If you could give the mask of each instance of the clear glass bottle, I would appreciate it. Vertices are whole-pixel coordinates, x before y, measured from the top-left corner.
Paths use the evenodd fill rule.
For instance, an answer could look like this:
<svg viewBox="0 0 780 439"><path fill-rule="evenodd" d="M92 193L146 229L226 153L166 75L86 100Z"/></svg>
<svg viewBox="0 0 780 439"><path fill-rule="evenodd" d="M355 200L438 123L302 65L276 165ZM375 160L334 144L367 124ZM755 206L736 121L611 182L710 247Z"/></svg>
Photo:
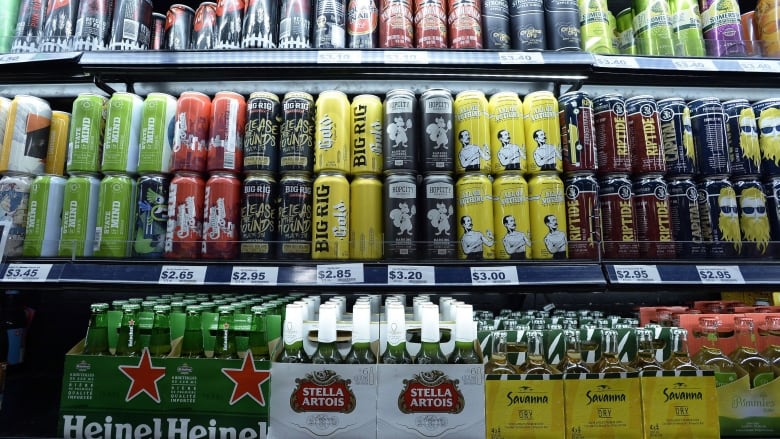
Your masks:
<svg viewBox="0 0 780 439"><path fill-rule="evenodd" d="M650 329L638 328L635 331L637 346L637 352L635 357L628 365L640 372L649 371L647 372L658 371L662 371L663 367L656 358L656 351L654 347L654 340L653 333Z"/></svg>
<svg viewBox="0 0 780 439"><path fill-rule="evenodd" d="M579 330L575 329L564 329L563 333L565 341L565 347L566 351L563 358L556 367L559 370L564 374L569 373L575 374L584 373L590 373L590 369L585 364L582 359Z"/></svg>
<svg viewBox="0 0 780 439"><path fill-rule="evenodd" d="M326 303L319 306L319 319L317 337L317 348L311 358L311 362L317 364L340 364L344 363L344 359L338 349L337 342L337 321L339 310L337 304L330 303Z"/></svg>
<svg viewBox="0 0 780 439"><path fill-rule="evenodd" d="M661 364L664 370L694 371L700 369L692 362L689 354L688 341L687 339L688 331L682 328L671 328L671 353L669 358Z"/></svg>
<svg viewBox="0 0 780 439"><path fill-rule="evenodd" d="M235 331L233 327L234 323L234 311L232 306L228 305L220 305L218 308L218 316L216 336L215 340L213 357L219 359L234 359L238 358L236 348Z"/></svg>
<svg viewBox="0 0 780 439"><path fill-rule="evenodd" d="M106 303L94 303L90 305L91 313L84 346L83 354L88 355L110 355L108 339L108 319L107 312L110 306Z"/></svg>
<svg viewBox="0 0 780 439"><path fill-rule="evenodd" d="M415 359L415 364L443 364L447 363L447 357L441 352L440 341L439 318L439 307L435 304L425 304L421 306L421 347Z"/></svg>
<svg viewBox="0 0 780 439"><path fill-rule="evenodd" d="M311 359L304 349L303 338L303 306L296 304L286 304L285 309L283 332L283 347L277 361L281 363L311 363Z"/></svg>
<svg viewBox="0 0 780 439"><path fill-rule="evenodd" d="M266 308L261 305L257 305L250 308L251 314L250 330L248 336L248 347L252 354L254 361L269 361L270 357L266 332L267 325Z"/></svg>
<svg viewBox="0 0 780 439"><path fill-rule="evenodd" d="M517 373L522 374L560 374L561 372L556 368L548 364L545 358L544 352L543 335L542 331L536 330L530 330L527 334L528 349L525 361L523 364L517 367Z"/></svg>
<svg viewBox="0 0 780 439"><path fill-rule="evenodd" d="M610 373L635 372L635 369L621 362L619 358L618 335L618 331L611 329L601 329L601 355L591 369L595 373Z"/></svg>
<svg viewBox="0 0 780 439"><path fill-rule="evenodd" d="M515 367L508 362L507 341L508 333L504 330L496 330L491 333L491 352L489 361L485 364L485 374L513 374L517 373Z"/></svg>
<svg viewBox="0 0 780 439"><path fill-rule="evenodd" d="M474 341L476 337L474 330L473 307L468 304L457 304L455 307L455 346L448 359L448 363L453 364L481 364L481 361L474 347Z"/></svg>
<svg viewBox="0 0 780 439"><path fill-rule="evenodd" d="M202 318L200 305L187 305L185 312L185 328L182 341L181 353L181 357L186 358L205 358L203 343Z"/></svg>
<svg viewBox="0 0 780 439"><path fill-rule="evenodd" d="M757 387L767 383L774 379L774 373L770 361L762 356L758 351L756 344L756 336L754 330L754 319L746 317L735 317L734 321L737 349L729 356L734 362L747 371L750 377L751 387Z"/></svg>
<svg viewBox="0 0 780 439"><path fill-rule="evenodd" d="M116 356L131 356L140 355L142 348L140 342L138 327L138 313L140 310L140 305L128 303L123 304L121 309L122 313L122 317L117 336L117 342L115 352Z"/></svg>
<svg viewBox="0 0 780 439"><path fill-rule="evenodd" d="M405 312L404 305L399 302L388 302L385 306L385 312L387 324L386 327L387 332L386 339L387 345L384 352L381 357L382 364L412 364L413 360L406 348L406 333Z"/></svg>
<svg viewBox="0 0 780 439"><path fill-rule="evenodd" d="M737 380L739 369L731 359L722 352L718 344L718 332L719 320L714 317L701 317L699 320L699 330L703 337L704 343L696 354L692 358L693 363L697 365L702 369L711 370L715 371L716 386L720 386Z"/></svg>
<svg viewBox="0 0 780 439"><path fill-rule="evenodd" d="M766 335L768 338L768 345L761 354L776 366L780 368L780 317L774 316L768 316L765 321Z"/></svg>
<svg viewBox="0 0 780 439"><path fill-rule="evenodd" d="M345 364L375 364L377 360L376 356L371 348L371 305L366 301L361 303L355 303L353 307L352 318L352 345L350 351L345 358Z"/></svg>

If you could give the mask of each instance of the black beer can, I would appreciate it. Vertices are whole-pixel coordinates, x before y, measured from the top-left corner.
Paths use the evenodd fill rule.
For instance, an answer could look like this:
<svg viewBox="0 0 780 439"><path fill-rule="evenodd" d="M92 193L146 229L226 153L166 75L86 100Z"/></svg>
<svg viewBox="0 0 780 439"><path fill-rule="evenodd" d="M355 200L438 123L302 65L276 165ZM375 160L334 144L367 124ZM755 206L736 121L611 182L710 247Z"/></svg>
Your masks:
<svg viewBox="0 0 780 439"><path fill-rule="evenodd" d="M545 19L544 12L544 0L510 0L509 7L512 49L524 51L540 51L546 49Z"/></svg>
<svg viewBox="0 0 780 439"><path fill-rule="evenodd" d="M152 13L152 21L150 27L150 37L149 50L163 50L165 47L165 30L167 23L167 16L159 13Z"/></svg>
<svg viewBox="0 0 780 439"><path fill-rule="evenodd" d="M418 258L418 244L419 238L417 208L417 178L414 172L401 170L387 174L385 181L383 202L384 210L384 255L386 259L395 259L412 260Z"/></svg>
<svg viewBox="0 0 780 439"><path fill-rule="evenodd" d="M152 19L153 5L151 0L116 0L114 5L112 33L110 45L109 49L116 50L126 51L135 50L148 50L151 34L150 27Z"/></svg>
<svg viewBox="0 0 780 439"><path fill-rule="evenodd" d="M739 220L739 209L734 188L726 176L716 176L714 177L707 177L697 185L703 243L707 249L707 256L713 258L732 258L737 256L741 253L742 241Z"/></svg>
<svg viewBox="0 0 780 439"><path fill-rule="evenodd" d="M276 181L269 172L249 172L243 183L241 202L240 240L239 251L241 259L268 259L276 256L275 248L278 209L276 205L278 198Z"/></svg>
<svg viewBox="0 0 780 439"><path fill-rule="evenodd" d="M242 48L273 48L277 47L278 39L278 27L279 9L277 0L248 0L244 11Z"/></svg>
<svg viewBox="0 0 780 439"><path fill-rule="evenodd" d="M780 257L780 177L771 177L763 183L763 188L766 199L766 204L770 227L771 240L769 246L768 254L774 258Z"/></svg>
<svg viewBox="0 0 780 439"><path fill-rule="evenodd" d="M546 39L546 48L549 50L556 50L560 51L567 50L575 51L581 49L580 28L580 14L577 0L544 0Z"/></svg>
<svg viewBox="0 0 780 439"><path fill-rule="evenodd" d="M406 89L395 89L389 91L384 102L384 132L383 141L384 171L389 172L397 170L415 171L417 163L417 142L414 125L416 120L416 99L413 91Z"/></svg>
<svg viewBox="0 0 780 439"><path fill-rule="evenodd" d="M277 95L267 92L254 92L250 96L247 106L247 114L244 138L244 146L243 169L247 171L267 171L273 173L277 173L279 162L279 138L281 119L281 106Z"/></svg>
<svg viewBox="0 0 780 439"><path fill-rule="evenodd" d="M110 36L113 2L110 0L80 0L74 35L73 49L77 51L86 51L105 50Z"/></svg>
<svg viewBox="0 0 780 439"><path fill-rule="evenodd" d="M305 172L290 172L283 175L279 183L278 220L278 239L277 254L280 259L289 259L298 260L311 258L312 224L312 189L313 183L309 174Z"/></svg>
<svg viewBox="0 0 780 439"><path fill-rule="evenodd" d="M511 35L509 15L509 5L508 0L481 0L481 12L483 43L483 49L506 50L511 48Z"/></svg>
<svg viewBox="0 0 780 439"><path fill-rule="evenodd" d="M702 241L702 230L696 185L689 176L674 176L667 180L672 231L672 235L675 246L677 257L681 259L702 259L706 254Z"/></svg>
<svg viewBox="0 0 780 439"><path fill-rule="evenodd" d="M756 176L761 174L761 165L762 157L755 114L747 99L735 99L723 102L724 113L726 117L726 125L729 159L731 163L732 176L736 177L745 175Z"/></svg>
<svg viewBox="0 0 780 439"><path fill-rule="evenodd" d="M168 218L168 201L170 178L161 174L150 174L139 178L137 184L137 198L135 220L135 232L133 238L133 256L141 258L161 258L164 251Z"/></svg>
<svg viewBox="0 0 780 439"><path fill-rule="evenodd" d="M164 37L164 48L170 50L187 50L191 45L191 33L195 14L193 9L188 6L181 4L174 4L167 10Z"/></svg>
<svg viewBox="0 0 780 439"><path fill-rule="evenodd" d="M191 37L191 48L197 50L209 50L214 49L216 37L216 3L210 2L202 2L196 10Z"/></svg>
<svg viewBox="0 0 780 439"><path fill-rule="evenodd" d="M662 140L667 172L667 176L671 177L678 176L694 176L697 172L696 159L690 115L690 111L682 98L669 98L657 101L658 106Z"/></svg>
<svg viewBox="0 0 780 439"><path fill-rule="evenodd" d="M419 103L421 119L420 124L423 130L420 141L421 145L420 169L424 172L439 172L452 173L454 169L454 161L453 114L453 99L450 91L443 89L428 89L420 96Z"/></svg>
<svg viewBox="0 0 780 439"><path fill-rule="evenodd" d="M216 26L217 32L215 44L215 49L237 49L241 47L242 27L243 14L244 4L244 0L218 0L216 14Z"/></svg>
<svg viewBox="0 0 780 439"><path fill-rule="evenodd" d="M346 0L316 0L312 48L342 48L346 47Z"/></svg>
<svg viewBox="0 0 780 439"><path fill-rule="evenodd" d="M357 49L366 49L379 47L378 43L379 31L378 23L379 17L378 0L349 0L346 14L347 18L347 47Z"/></svg>
<svg viewBox="0 0 780 439"><path fill-rule="evenodd" d="M310 16L311 10L311 0L282 0L281 7L279 25L279 48L311 48L311 20Z"/></svg>
<svg viewBox="0 0 780 439"><path fill-rule="evenodd" d="M16 53L37 52L43 38L46 15L47 4L47 0L22 0L19 5L14 38L12 44L12 52Z"/></svg>
<svg viewBox="0 0 780 439"><path fill-rule="evenodd" d="M742 237L742 256L750 258L768 258L768 246L771 239L769 216L767 210L767 201L762 186L757 177L751 176L745 176L734 180L733 184L737 197L739 209L739 220Z"/></svg>
<svg viewBox="0 0 780 439"><path fill-rule="evenodd" d="M731 171L731 164L729 160L726 136L726 117L719 99L714 97L697 99L687 103L691 114L691 121L699 175L706 178L711 176L730 175Z"/></svg>
<svg viewBox="0 0 780 439"><path fill-rule="evenodd" d="M313 160L314 124L315 109L313 97L309 94L304 92L288 92L284 97L282 103L282 119L280 135L279 160L279 169L282 173L290 171L304 171L311 172L313 168Z"/></svg>
<svg viewBox="0 0 780 439"><path fill-rule="evenodd" d="M40 47L42 52L61 52L70 50L74 33L74 25L77 19L78 7L78 0L61 0L57 1L50 1L46 16L44 31L43 41Z"/></svg>
<svg viewBox="0 0 780 439"><path fill-rule="evenodd" d="M421 206L425 216L421 230L425 259L456 259L456 238L454 182L450 174L437 172L424 175L422 187Z"/></svg>

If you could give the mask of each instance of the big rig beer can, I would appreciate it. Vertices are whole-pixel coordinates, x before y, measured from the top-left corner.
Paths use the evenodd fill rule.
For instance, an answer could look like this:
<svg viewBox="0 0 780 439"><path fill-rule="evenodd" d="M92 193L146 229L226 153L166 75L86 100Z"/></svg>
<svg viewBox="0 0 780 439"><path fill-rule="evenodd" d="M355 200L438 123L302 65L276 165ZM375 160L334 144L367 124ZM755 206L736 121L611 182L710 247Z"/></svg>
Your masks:
<svg viewBox="0 0 780 439"><path fill-rule="evenodd" d="M74 41L73 46L75 51L88 51L105 50L111 33L113 2L106 0L83 0L78 2L78 11L74 34Z"/></svg>
<svg viewBox="0 0 780 439"><path fill-rule="evenodd" d="M346 0L314 0L313 3L315 11L314 16L315 27L313 33L313 48L342 48L346 47Z"/></svg>
<svg viewBox="0 0 780 439"><path fill-rule="evenodd" d="M691 114L691 120L697 165L699 172L702 177L725 175L730 175L731 170L728 153L726 134L725 116L723 112L723 107L718 98L710 97L693 100L688 103Z"/></svg>
<svg viewBox="0 0 780 439"><path fill-rule="evenodd" d="M72 39L78 12L78 1L64 0L59 1L49 1L46 10L46 15L44 27L44 31L42 35L42 43L40 51L45 52L64 52L71 49L72 43Z"/></svg>
<svg viewBox="0 0 780 439"><path fill-rule="evenodd" d="M335 172L325 172L318 175L314 182L313 188L312 243L312 259L319 260L327 259L340 260L349 259L349 226L350 204L349 183L343 173Z"/></svg>
<svg viewBox="0 0 780 439"><path fill-rule="evenodd" d="M383 192L383 184L375 174L361 174L354 177L350 185L350 205L355 207L350 214L350 259L357 260L380 260L383 255L383 208L382 204Z"/></svg>
<svg viewBox="0 0 780 439"><path fill-rule="evenodd" d="M13 15L12 10L8 12L7 19L16 20L16 24L13 41L11 49L12 53L36 52L42 43L42 39L44 35L44 27L48 2L43 0L38 1L26 1L14 2L18 9L18 15Z"/></svg>
<svg viewBox="0 0 780 439"><path fill-rule="evenodd" d="M417 179L415 173L408 171L395 171L388 174L385 179L383 203L384 207L384 255L386 259L418 259L419 224L418 217Z"/></svg>
<svg viewBox="0 0 780 439"><path fill-rule="evenodd" d="M524 128L526 144L528 155L527 165L529 174L536 174L543 171L553 171L562 172L562 157L558 101L550 91L536 91L526 96L523 105Z"/></svg>
<svg viewBox="0 0 780 439"><path fill-rule="evenodd" d="M504 91L493 94L488 101L488 110L490 122L490 131L492 166L493 175L499 175L508 171L520 171L521 174L526 172L527 168L526 151L522 102L515 92Z"/></svg>
<svg viewBox="0 0 780 439"><path fill-rule="evenodd" d="M622 96L618 94L610 94L597 97L593 100L595 136L597 149L598 165L598 171L601 176L612 173L630 173L632 168L631 159L631 150L628 137L628 122L626 116L625 102Z"/></svg>
<svg viewBox="0 0 780 439"><path fill-rule="evenodd" d="M528 258L532 247L528 190L528 184L519 171L509 171L498 176L492 183L494 225L496 244L496 259L504 260L509 259L516 259L523 260Z"/></svg>
<svg viewBox="0 0 780 439"><path fill-rule="evenodd" d="M162 258L164 251L168 218L168 205L170 178L161 174L142 175L137 181L137 202L135 206L135 221L133 251L133 256L143 258Z"/></svg>
<svg viewBox="0 0 780 439"><path fill-rule="evenodd" d="M378 96L364 94L354 97L351 106L351 118L350 141L351 146L350 175L366 174L381 175L383 170L383 108L382 103Z"/></svg>
<svg viewBox="0 0 780 439"><path fill-rule="evenodd" d="M243 139L246 120L246 102L240 94L222 91L216 94L212 102L212 113L210 127L206 169L210 172L220 171L237 173L242 171L243 163Z"/></svg>
<svg viewBox="0 0 780 439"><path fill-rule="evenodd" d="M666 164L667 176L692 176L697 173L695 152L691 122L690 111L682 98L669 98L657 101L658 106L664 155Z"/></svg>
<svg viewBox="0 0 780 439"><path fill-rule="evenodd" d="M545 171L533 176L529 182L530 221L532 241L531 249L532 259L566 259L568 255L566 212L564 197L564 185L557 173L550 171Z"/></svg>
<svg viewBox="0 0 780 439"><path fill-rule="evenodd" d="M71 117L70 113L59 111L52 111L52 116L48 144L49 142L44 170L44 174L59 175L64 175L68 146L68 140L70 129Z"/></svg>
<svg viewBox="0 0 780 439"><path fill-rule="evenodd" d="M269 259L275 257L276 251L278 186L276 181L269 172L250 172L243 181L241 198L240 241L239 251L241 259Z"/></svg>
<svg viewBox="0 0 780 439"><path fill-rule="evenodd" d="M201 254L203 230L205 182L199 174L188 172L177 173L172 179L169 187L168 206L168 222L166 230L164 257L168 259L199 259Z"/></svg>
<svg viewBox="0 0 780 439"><path fill-rule="evenodd" d="M207 159L207 145L209 133L209 126L211 119L211 99L203 93L189 91L181 94L177 101L170 172L191 172L200 173L205 172Z"/></svg>
<svg viewBox="0 0 780 439"><path fill-rule="evenodd" d="M313 98L310 94L302 92L289 92L283 97L282 108L282 121L280 139L280 164L279 169L282 173L290 171L302 171L311 172L313 167L314 130L315 126L314 119L315 111Z"/></svg>
<svg viewBox="0 0 780 439"><path fill-rule="evenodd" d="M666 173L666 168L660 126L660 121L657 104L651 96L642 95L629 98L625 102L628 125L629 144L631 145L631 155L632 171L634 175L639 175L651 173Z"/></svg>
<svg viewBox="0 0 780 439"><path fill-rule="evenodd" d="M129 51L136 50L148 50L150 39L150 26L153 10L153 5L151 0L117 0L114 4L112 33L110 43L110 49L115 50Z"/></svg>
<svg viewBox="0 0 780 439"><path fill-rule="evenodd" d="M696 259L703 258L706 252L702 242L702 229L696 184L688 176L677 176L671 178L667 181L671 222L672 238L675 244L677 258L682 259Z"/></svg>
<svg viewBox="0 0 780 439"><path fill-rule="evenodd" d="M707 249L707 256L711 258L733 258L741 253L742 239L739 221L739 208L734 187L727 177L722 176L707 177L697 185L703 243Z"/></svg>
<svg viewBox="0 0 780 439"><path fill-rule="evenodd" d="M277 172L279 165L279 148L281 117L281 106L277 95L267 92L255 92L250 95L247 105L247 115L244 136L244 148L243 166L244 172L257 171L266 171L273 174Z"/></svg>
<svg viewBox="0 0 780 439"><path fill-rule="evenodd" d="M311 11L311 0L283 0L281 3L279 27L279 48L311 48L311 19L310 15Z"/></svg>
<svg viewBox="0 0 780 439"><path fill-rule="evenodd" d="M135 227L136 182L127 175L106 175L101 182L98 199L97 218L97 226L95 232L95 257L123 258L131 256L132 233Z"/></svg>
<svg viewBox="0 0 780 439"><path fill-rule="evenodd" d="M456 174L475 171L487 174L491 173L492 160L490 146L490 126L488 110L488 103L484 93L478 90L469 90L458 93L454 101L454 129L457 134L455 151L456 161L455 168Z"/></svg>
<svg viewBox="0 0 780 439"><path fill-rule="evenodd" d="M632 188L634 200L634 207L636 223L637 238L639 242L640 257L654 260L667 259L673 259L676 254L672 234L668 192L667 185L661 174L648 174L635 180Z"/></svg>
<svg viewBox="0 0 780 439"><path fill-rule="evenodd" d="M88 257L93 255L95 244L95 235L97 222L98 200L100 181L94 175L72 174L66 181L63 198L60 245L59 243L59 257Z"/></svg>
<svg viewBox="0 0 780 439"><path fill-rule="evenodd" d="M315 123L314 168L315 173L326 171L334 171L346 173L350 172L350 131L351 121L349 100L344 93L336 90L330 90L321 92L316 102Z"/></svg>
<svg viewBox="0 0 780 439"><path fill-rule="evenodd" d="M570 175L564 182L564 188L566 197L567 231L569 255L570 259L581 259L598 260L601 230L599 197L598 196L599 186L594 174L590 172L582 172Z"/></svg>
<svg viewBox="0 0 780 439"><path fill-rule="evenodd" d="M596 143L592 104L590 98L586 93L579 91L565 93L558 98L559 107L559 120L561 131L562 159L563 172L567 173L582 172L595 172L597 168L597 162Z"/></svg>
<svg viewBox="0 0 780 439"><path fill-rule="evenodd" d="M17 257L22 255L27 223L30 189L32 181L31 177L20 175L7 175L0 179L0 224L8 229L7 240L4 252L4 256L9 257Z"/></svg>
<svg viewBox="0 0 780 439"><path fill-rule="evenodd" d="M9 110L5 125L5 133L0 156L0 172L5 173L29 174L38 175L44 173L44 166L47 155L52 112L48 102L36 97L24 95L16 95L12 101Z"/></svg>
<svg viewBox="0 0 780 439"><path fill-rule="evenodd" d="M152 15L150 27L150 37L149 50L163 50L165 47L164 36L165 38L165 28L167 19L166 15L155 12Z"/></svg>
<svg viewBox="0 0 780 439"><path fill-rule="evenodd" d="M761 151L759 143L755 114L747 99L735 99L723 102L723 108L726 119L726 128L729 159L731 163L731 175L735 177L742 176L755 176L761 174Z"/></svg>
<svg viewBox="0 0 780 439"><path fill-rule="evenodd" d="M61 213L66 179L60 176L48 175L43 175L35 178L31 183L28 206L26 230L23 247L22 255L26 257L54 257L58 255L61 231Z"/></svg>
<svg viewBox="0 0 780 439"><path fill-rule="evenodd" d="M733 184L737 197L739 209L739 220L742 238L742 256L750 258L764 258L769 256L767 250L771 238L769 217L767 211L767 204L762 185L755 176L744 176L734 180Z"/></svg>
<svg viewBox="0 0 780 439"><path fill-rule="evenodd" d="M455 188L456 208L456 216L459 222L458 229L458 258L472 260L495 260L495 236L493 232L494 223L492 185L487 175L480 172L468 172L458 178Z"/></svg>
<svg viewBox="0 0 780 439"><path fill-rule="evenodd" d="M425 224L421 230L425 259L455 259L456 255L455 242L456 231L455 210L455 195L453 179L448 173L430 173L425 175L421 189L421 195L419 201L426 218L421 221Z"/></svg>
<svg viewBox="0 0 780 439"><path fill-rule="evenodd" d="M277 254L280 259L285 260L289 259L294 260L307 259L311 258L312 250L312 180L308 173L293 171L284 174L279 182L278 221L278 241Z"/></svg>
<svg viewBox="0 0 780 439"><path fill-rule="evenodd" d="M378 48L379 26L378 28L379 14L379 0L351 0L348 2L347 21L347 47L355 49L363 49Z"/></svg>
<svg viewBox="0 0 780 439"><path fill-rule="evenodd" d="M425 132L420 135L420 167L423 172L452 172L454 167L453 105L453 99L450 90L434 88L426 90L420 97L419 103L421 118L421 127Z"/></svg>
<svg viewBox="0 0 780 439"><path fill-rule="evenodd" d="M171 5L166 14L166 19L163 38L164 42L163 47L169 50L188 50L191 46L191 30L192 30L195 11L187 5L178 4Z"/></svg>
<svg viewBox="0 0 780 439"><path fill-rule="evenodd" d="M216 28L217 32L215 44L215 49L236 49L241 47L243 13L245 4L243 0L218 0L216 12Z"/></svg>
<svg viewBox="0 0 780 439"><path fill-rule="evenodd" d="M173 96L162 93L150 93L144 101L141 119L139 151L137 169L139 174L156 173L170 173L175 119L177 108L177 100Z"/></svg>
<svg viewBox="0 0 780 439"><path fill-rule="evenodd" d="M143 100L140 96L130 93L118 92L113 94L109 101L105 129L101 171L118 173L135 174L138 166L139 138L143 104Z"/></svg>
<svg viewBox="0 0 780 439"><path fill-rule="evenodd" d="M277 48L279 32L278 26L279 10L279 2L275 0L249 0L246 4L244 14L242 38L242 48Z"/></svg>
<svg viewBox="0 0 780 439"><path fill-rule="evenodd" d="M236 259L239 253L239 240L241 188L241 183L234 174L223 172L218 172L211 175L205 184L204 201L202 258L207 259Z"/></svg>
<svg viewBox="0 0 780 439"><path fill-rule="evenodd" d="M416 171L417 165L417 142L415 125L417 120L416 99L413 91L406 89L394 89L387 93L384 103L384 132L383 143L384 171L405 170Z"/></svg>
<svg viewBox="0 0 780 439"><path fill-rule="evenodd" d="M637 241L636 222L633 204L632 184L627 174L608 174L599 181L599 200L604 259L637 259L639 255L639 246Z"/></svg>
<svg viewBox="0 0 780 439"><path fill-rule="evenodd" d="M216 3L212 2L201 2L195 12L193 27L191 37L191 48L197 50L210 50L214 48L216 40Z"/></svg>

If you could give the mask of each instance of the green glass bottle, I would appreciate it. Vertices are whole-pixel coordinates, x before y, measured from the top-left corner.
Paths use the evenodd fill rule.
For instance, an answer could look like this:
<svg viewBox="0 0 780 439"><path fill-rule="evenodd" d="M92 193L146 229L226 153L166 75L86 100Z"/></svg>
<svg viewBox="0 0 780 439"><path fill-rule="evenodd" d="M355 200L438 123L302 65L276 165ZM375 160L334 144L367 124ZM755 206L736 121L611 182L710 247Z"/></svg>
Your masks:
<svg viewBox="0 0 780 439"><path fill-rule="evenodd" d="M203 337L201 309L199 305L187 305L185 313L185 328L182 341L181 353L181 357L186 358L205 358L203 343Z"/></svg>
<svg viewBox="0 0 780 439"><path fill-rule="evenodd" d="M507 343L507 331L503 330L496 330L491 333L491 350L490 359L485 366L485 374L513 374L517 373L515 367L508 362Z"/></svg>
<svg viewBox="0 0 780 439"><path fill-rule="evenodd" d="M734 321L737 349L729 356L733 361L747 371L750 377L751 387L757 387L767 383L774 379L774 374L770 361L761 355L756 347L756 338L754 330L754 319L746 317L735 317Z"/></svg>
<svg viewBox="0 0 780 439"><path fill-rule="evenodd" d="M420 306L421 320L421 347L415 359L415 364L443 364L447 363L447 357L442 353L440 345L439 308L437 304L424 304Z"/></svg>
<svg viewBox="0 0 780 439"><path fill-rule="evenodd" d="M250 329L248 337L248 347L255 361L266 361L270 360L266 330L267 312L265 307L261 305L251 306L251 312L252 316Z"/></svg>
<svg viewBox="0 0 780 439"><path fill-rule="evenodd" d="M666 370L695 371L700 369L691 360L689 352L687 337L688 331L682 328L673 328L671 331L671 353L668 359L662 363L662 367Z"/></svg>
<svg viewBox="0 0 780 439"><path fill-rule="evenodd" d="M480 364L482 363L474 347L474 341L476 338L473 316L473 309L472 305L459 303L455 305L455 346L448 359L448 363L453 364Z"/></svg>
<svg viewBox="0 0 780 439"><path fill-rule="evenodd" d="M132 304L128 302L122 305L122 318L120 326L118 329L117 343L115 353L119 356L134 356L140 354L142 349L140 343L140 334L138 330L138 313L141 307L136 304Z"/></svg>
<svg viewBox="0 0 780 439"><path fill-rule="evenodd" d="M574 374L585 373L589 373L590 369L587 367L582 359L582 353L579 330L575 329L564 329L563 333L565 341L565 347L566 351L562 359L556 367L561 372L565 374L568 373Z"/></svg>
<svg viewBox="0 0 780 439"><path fill-rule="evenodd" d="M768 344L764 351L762 351L762 355L775 365L775 366L780 367L780 317L772 316L768 316L765 320L766 336L768 339Z"/></svg>
<svg viewBox="0 0 780 439"><path fill-rule="evenodd" d="M149 345L149 349L152 356L167 356L171 351L170 315L170 305L159 304L154 306L154 316Z"/></svg>
<svg viewBox="0 0 780 439"><path fill-rule="evenodd" d="M386 326L387 333L386 338L387 345L384 352L381 357L382 363L389 364L412 364L413 360L406 348L406 333L405 312L404 305L399 302L388 302L385 306L385 312L387 325Z"/></svg>
<svg viewBox="0 0 780 439"><path fill-rule="evenodd" d="M232 306L228 305L220 305L218 308L218 318L216 336L213 357L219 359L234 359L238 358L236 348L235 332L233 327L234 321L234 310Z"/></svg>
<svg viewBox="0 0 780 439"><path fill-rule="evenodd" d="M87 355L110 355L108 339L108 319L107 312L110 306L106 303L94 303L90 305L91 313L85 341L83 354Z"/></svg>
<svg viewBox="0 0 780 439"><path fill-rule="evenodd" d="M528 349L525 362L521 365L517 367L517 373L524 374L560 374L561 372L556 368L547 363L544 353L543 335L542 331L536 330L531 330L527 332Z"/></svg>
<svg viewBox="0 0 780 439"><path fill-rule="evenodd" d="M283 347L277 361L281 363L310 363L311 359L304 349L303 340L303 315L304 311L302 306L297 304L287 304L285 308L285 318L283 328Z"/></svg>
<svg viewBox="0 0 780 439"><path fill-rule="evenodd" d="M595 373L610 373L635 372L635 369L621 362L619 357L618 336L618 331L611 329L601 329L601 355L591 369Z"/></svg>
<svg viewBox="0 0 780 439"><path fill-rule="evenodd" d="M635 332L637 347L637 352L635 357L628 365L640 372L649 371L647 372L659 371L663 370L663 368L656 358L656 352L653 341L653 331L648 329L638 328Z"/></svg>
<svg viewBox="0 0 780 439"><path fill-rule="evenodd" d="M739 369L731 359L723 353L718 343L718 330L719 322L717 318L713 317L701 317L699 320L699 330L704 339L704 343L692 359L693 363L697 365L702 369L713 370L715 373L716 386L721 386L737 380L739 376Z"/></svg>
<svg viewBox="0 0 780 439"><path fill-rule="evenodd" d="M337 341L337 328L338 304L332 303L324 303L319 308L319 319L317 335L317 348L311 358L311 362L315 364L340 364L344 363L344 359L338 350Z"/></svg>
<svg viewBox="0 0 780 439"><path fill-rule="evenodd" d="M376 356L371 348L371 307L369 302L355 303L352 314L352 345L350 351L345 358L345 364L376 364L377 360Z"/></svg>

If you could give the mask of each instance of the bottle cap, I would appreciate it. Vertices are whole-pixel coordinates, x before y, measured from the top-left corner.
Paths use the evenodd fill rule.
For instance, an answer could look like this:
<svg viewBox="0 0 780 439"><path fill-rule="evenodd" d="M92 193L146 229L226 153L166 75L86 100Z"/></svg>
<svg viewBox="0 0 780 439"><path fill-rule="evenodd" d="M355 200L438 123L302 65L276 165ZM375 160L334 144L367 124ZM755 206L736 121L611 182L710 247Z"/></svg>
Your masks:
<svg viewBox="0 0 780 439"><path fill-rule="evenodd" d="M301 305L293 304L287 304L285 311L285 318L283 336L285 344L291 344L302 340L303 336L303 310Z"/></svg>
<svg viewBox="0 0 780 439"><path fill-rule="evenodd" d="M352 343L365 343L370 342L371 322L371 308L370 303L357 303L353 306L352 329Z"/></svg>
<svg viewBox="0 0 780 439"><path fill-rule="evenodd" d="M472 342L474 339L474 330L473 309L472 305L466 304L457 304L455 307L455 342Z"/></svg>
<svg viewBox="0 0 780 439"><path fill-rule="evenodd" d="M318 334L317 338L319 343L332 343L336 341L337 332L336 323L337 325L338 306L335 304L324 303L319 308L319 315Z"/></svg>
<svg viewBox="0 0 780 439"><path fill-rule="evenodd" d="M440 338L439 327L439 309L438 305L432 304L425 304L421 306L421 342L439 342Z"/></svg>

